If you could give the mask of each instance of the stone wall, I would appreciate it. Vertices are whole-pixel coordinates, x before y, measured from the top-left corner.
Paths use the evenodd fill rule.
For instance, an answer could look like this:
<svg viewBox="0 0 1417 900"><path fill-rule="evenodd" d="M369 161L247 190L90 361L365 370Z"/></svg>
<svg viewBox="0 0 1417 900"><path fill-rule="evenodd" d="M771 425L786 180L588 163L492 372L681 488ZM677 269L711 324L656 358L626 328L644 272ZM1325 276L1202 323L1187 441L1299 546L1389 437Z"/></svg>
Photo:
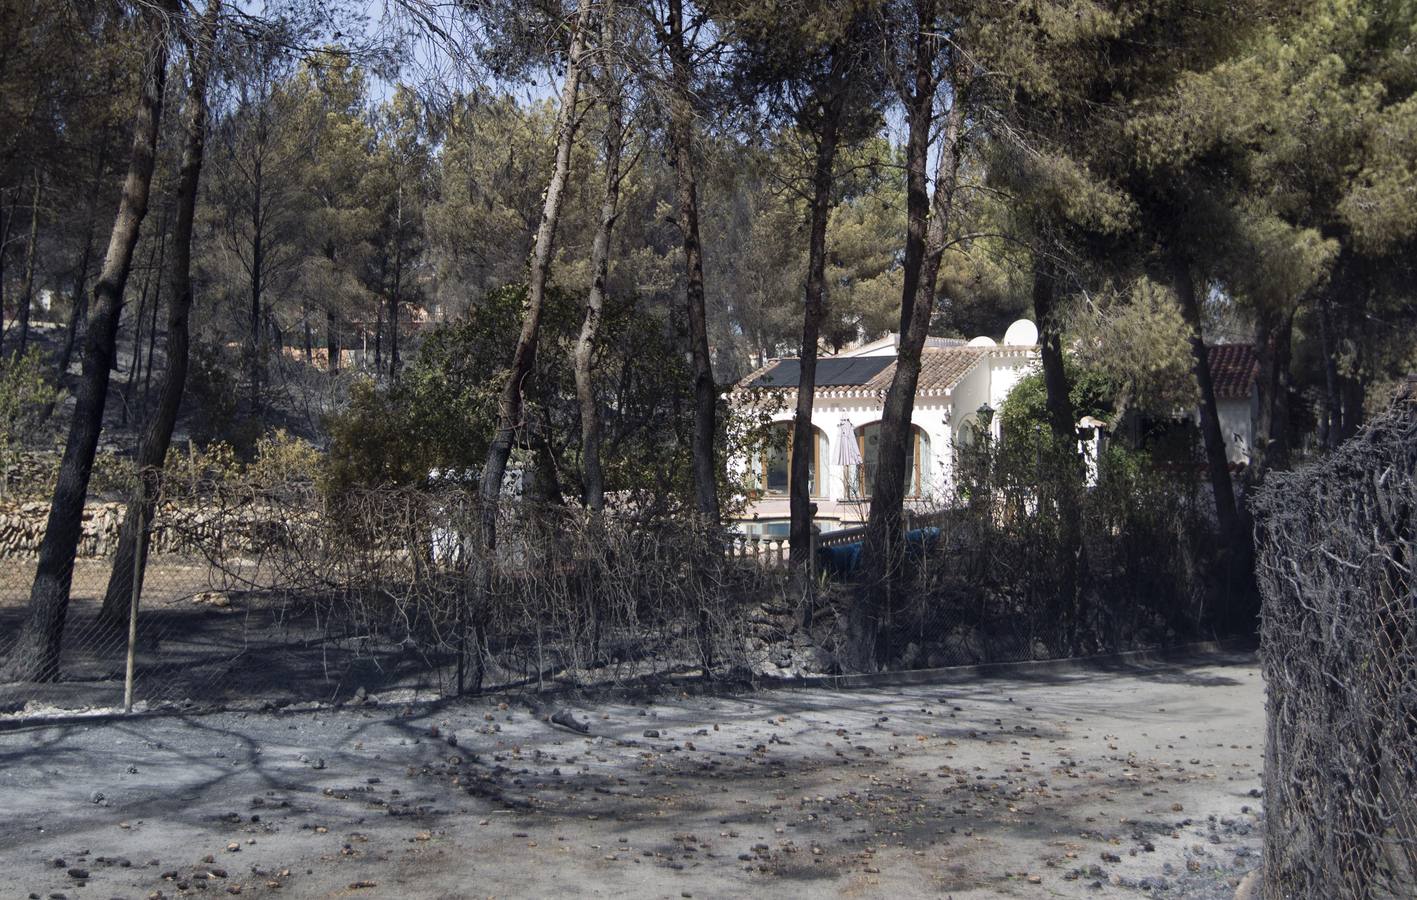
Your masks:
<svg viewBox="0 0 1417 900"><path fill-rule="evenodd" d="M49 506L47 501L0 502L0 558L32 558L37 555L46 528ZM126 504L119 502L97 502L88 504L84 511L78 556L82 558L105 558L115 553ZM154 553L174 553L179 551L180 536L173 530L158 523L149 550Z"/></svg>

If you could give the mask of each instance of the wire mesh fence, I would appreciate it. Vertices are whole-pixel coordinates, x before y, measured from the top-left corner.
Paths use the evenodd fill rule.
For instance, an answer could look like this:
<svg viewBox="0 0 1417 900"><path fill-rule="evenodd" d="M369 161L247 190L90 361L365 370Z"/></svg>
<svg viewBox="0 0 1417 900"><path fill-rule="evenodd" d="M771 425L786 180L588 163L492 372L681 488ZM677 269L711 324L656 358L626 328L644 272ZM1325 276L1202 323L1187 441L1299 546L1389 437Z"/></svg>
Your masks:
<svg viewBox="0 0 1417 900"><path fill-rule="evenodd" d="M1214 548L1193 486L1117 460L1097 487L1082 491L1070 466L1049 469L1044 458L1010 459L987 447L956 502L918 512L909 525L888 592L871 591L858 575L864 536L823 535L810 566L791 569L785 546L705 528L688 515L623 508L597 516L569 505L503 500L489 508L467 484L334 491L275 446L248 466L200 453L170 463L146 524L151 535L137 594L132 590L134 554L123 549L125 503L101 504L90 517L73 571L56 672L0 686L0 710L119 706L123 702L130 612L137 597L132 681L137 708L413 700L479 690L618 684L677 677L739 680L862 672L853 652L853 609L869 597L877 652L868 669L913 669L1038 659L1178 644L1201 636L1216 599L1206 560ZM0 536L7 563L0 570L0 659L36 652L20 639L43 525L43 504L31 513L27 539ZM1065 542L1062 523L1071 508L1077 540Z"/></svg>
<svg viewBox="0 0 1417 900"><path fill-rule="evenodd" d="M1417 574L1417 404L1403 403L1325 460L1272 481L1257 500L1260 529L1258 574L1265 601L1262 626L1263 666L1269 692L1265 783L1267 816L1264 895L1268 898L1405 898L1417 896Z"/></svg>
<svg viewBox="0 0 1417 900"><path fill-rule="evenodd" d="M483 506L471 492L451 491L390 491L347 497L339 510L328 509L313 491L297 503L260 504L239 495L211 497L200 513L176 503L158 506L153 525L174 535L170 551L147 558L136 618L134 697L139 709L218 704L403 700L514 686L615 683L681 674L736 675L752 669L745 649L752 597L781 596L786 573L756 560L731 559L700 532L665 525L648 530L570 510L500 506L495 550L485 547ZM103 610L113 560L89 557L75 562L57 678L0 685L0 703L9 708L117 706L122 700L128 643L127 603L114 615ZM0 578L7 635L18 633L35 565L16 561Z"/></svg>

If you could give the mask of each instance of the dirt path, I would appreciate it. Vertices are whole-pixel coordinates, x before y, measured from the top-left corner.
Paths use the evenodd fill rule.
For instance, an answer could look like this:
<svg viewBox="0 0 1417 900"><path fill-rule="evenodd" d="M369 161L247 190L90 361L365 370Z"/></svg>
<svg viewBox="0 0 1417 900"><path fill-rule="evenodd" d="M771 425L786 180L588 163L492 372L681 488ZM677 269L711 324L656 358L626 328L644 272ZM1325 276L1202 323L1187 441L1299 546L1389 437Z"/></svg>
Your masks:
<svg viewBox="0 0 1417 900"><path fill-rule="evenodd" d="M1264 690L1252 657L1237 655L1178 665L950 685L843 691L772 691L732 697L661 697L651 701L584 704L574 711L592 730L585 736L548 725L523 706L476 702L412 710L353 708L281 714L236 713L0 729L0 858L8 896L124 897L245 895L410 897L537 896L728 897L868 896L897 897L1226 897L1258 857Z"/></svg>

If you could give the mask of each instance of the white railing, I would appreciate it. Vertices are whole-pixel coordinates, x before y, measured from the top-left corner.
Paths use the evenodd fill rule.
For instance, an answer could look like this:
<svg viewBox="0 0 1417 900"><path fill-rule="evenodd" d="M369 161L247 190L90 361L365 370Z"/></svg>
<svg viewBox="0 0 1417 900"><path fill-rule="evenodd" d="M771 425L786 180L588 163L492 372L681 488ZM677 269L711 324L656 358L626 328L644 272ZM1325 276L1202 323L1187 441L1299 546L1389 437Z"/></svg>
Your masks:
<svg viewBox="0 0 1417 900"><path fill-rule="evenodd" d="M788 537L757 536L729 533L725 543L725 553L731 559L752 559L768 565L785 565L789 562L790 544ZM864 525L822 533L814 532L810 557L815 561L817 549L825 547L839 547L864 540L868 528ZM941 524L948 514L948 509L919 515L906 511L904 527L906 531Z"/></svg>

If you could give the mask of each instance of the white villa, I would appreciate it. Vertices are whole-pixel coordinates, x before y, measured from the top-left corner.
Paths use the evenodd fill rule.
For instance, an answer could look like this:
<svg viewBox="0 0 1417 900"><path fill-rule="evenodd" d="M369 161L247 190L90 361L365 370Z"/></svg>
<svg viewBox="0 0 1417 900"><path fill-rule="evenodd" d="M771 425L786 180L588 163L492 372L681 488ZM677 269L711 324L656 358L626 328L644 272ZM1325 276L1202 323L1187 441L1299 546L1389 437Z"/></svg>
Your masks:
<svg viewBox="0 0 1417 900"><path fill-rule="evenodd" d="M914 450L906 503L921 506L938 506L950 496L955 446L970 440L984 422L994 438L1000 438L1000 421L993 415L1019 380L1037 367L1038 331L1031 321L1021 319L1010 326L1001 343L984 336L967 341L931 337L925 346L912 419ZM824 533L863 524L869 512L869 493L885 396L894 374L899 335L895 334L818 361L813 418L815 449L810 471L812 501L817 505L816 522ZM754 458L731 461L755 487L736 529L750 536L779 538L788 536L790 436L799 370L797 358L773 360L738 383L735 394L763 388L780 392L783 403L773 417L775 427L783 429L784 441ZM1255 355L1248 344L1221 344L1208 348L1221 425L1232 467L1242 468L1249 461L1257 404ZM1091 441L1092 447L1080 446L1085 454L1094 455L1100 445ZM1192 409L1180 415L1195 422L1199 415Z"/></svg>
<svg viewBox="0 0 1417 900"><path fill-rule="evenodd" d="M1017 382L1035 365L1038 355L1036 326L1022 319L1010 327L1001 343L984 336L968 341L930 337L924 350L912 421L915 440L907 502L920 504L949 495L955 443L970 440L983 422L998 437L999 421L992 415ZM899 335L893 333L879 340L818 360L813 418L815 450L811 466L811 495L817 507L816 521L824 532L854 526L865 522L884 399L894 374ZM783 537L789 525L788 481L790 442L784 441L781 449L770 449L755 459L733 461L756 487L738 529L752 536ZM791 429L799 368L798 359L773 360L741 381L735 391L769 388L781 391L785 402L773 418L785 432Z"/></svg>

